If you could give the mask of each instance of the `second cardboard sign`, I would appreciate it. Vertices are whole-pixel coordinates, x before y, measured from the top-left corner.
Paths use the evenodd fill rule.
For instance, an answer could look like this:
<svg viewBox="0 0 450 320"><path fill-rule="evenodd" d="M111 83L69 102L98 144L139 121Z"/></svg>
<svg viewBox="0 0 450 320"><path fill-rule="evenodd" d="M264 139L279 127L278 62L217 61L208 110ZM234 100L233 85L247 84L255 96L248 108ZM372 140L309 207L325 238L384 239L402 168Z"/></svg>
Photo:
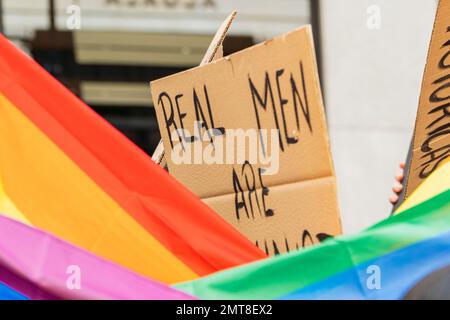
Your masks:
<svg viewBox="0 0 450 320"><path fill-rule="evenodd" d="M268 254L277 254L310 245L341 233L335 181L311 32L308 26L203 66L152 82L151 89L170 173Z"/></svg>
<svg viewBox="0 0 450 320"><path fill-rule="evenodd" d="M406 176L405 196L409 197L424 180L428 178L436 169L450 158L450 0L439 0L433 31L431 38L419 102L413 139L412 153Z"/></svg>

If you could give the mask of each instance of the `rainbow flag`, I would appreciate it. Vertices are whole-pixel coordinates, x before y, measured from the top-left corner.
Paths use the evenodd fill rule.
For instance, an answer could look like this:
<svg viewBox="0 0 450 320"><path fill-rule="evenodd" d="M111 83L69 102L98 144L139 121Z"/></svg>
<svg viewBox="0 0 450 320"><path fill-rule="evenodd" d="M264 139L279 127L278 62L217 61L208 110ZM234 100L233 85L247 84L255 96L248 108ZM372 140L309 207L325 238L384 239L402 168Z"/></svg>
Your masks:
<svg viewBox="0 0 450 320"><path fill-rule="evenodd" d="M171 300L186 299L193 299L188 295L184 294L165 285L152 281L71 245L37 229L25 225L15 220L0 216L0 276L4 292L0 287L0 299L9 299L25 297L35 299L131 299L135 300L144 299L167 299Z"/></svg>
<svg viewBox="0 0 450 320"><path fill-rule="evenodd" d="M116 130L4 37L0 34L0 211L22 222L39 228L78 246L148 277L166 283L172 283L188 280L265 257L264 253L256 247L156 164L142 151Z"/></svg>
<svg viewBox="0 0 450 320"><path fill-rule="evenodd" d="M450 159L441 164L436 171L431 174L402 204L395 212L394 214L399 214L408 209L418 204L447 190L450 186Z"/></svg>
<svg viewBox="0 0 450 320"><path fill-rule="evenodd" d="M14 290L10 288L4 284L0 282L0 301L3 300L28 300L26 297Z"/></svg>
<svg viewBox="0 0 450 320"><path fill-rule="evenodd" d="M440 180L431 179L430 183L437 182L443 187L442 181L446 181L444 190L431 198L406 209L400 214L389 218L357 235L340 237L328 240L321 245L299 252L291 253L220 272L197 280L176 285L179 289L204 299L401 299L419 281L432 272L450 265L450 173L446 165L433 174ZM422 190L438 190L425 183L419 188L419 192L426 193Z"/></svg>

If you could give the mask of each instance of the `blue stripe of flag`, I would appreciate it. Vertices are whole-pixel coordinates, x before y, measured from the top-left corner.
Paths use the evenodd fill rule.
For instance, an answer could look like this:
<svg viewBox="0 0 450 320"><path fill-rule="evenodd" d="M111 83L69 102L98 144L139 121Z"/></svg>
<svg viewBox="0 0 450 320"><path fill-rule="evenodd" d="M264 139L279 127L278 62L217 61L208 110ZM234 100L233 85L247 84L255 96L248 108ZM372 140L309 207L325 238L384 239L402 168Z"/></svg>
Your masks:
<svg viewBox="0 0 450 320"><path fill-rule="evenodd" d="M369 261L319 282L305 287L285 296L280 299L326 299L330 300L345 299L402 299L410 289L419 281L431 273L447 266L450 265L450 231L437 236L411 245ZM369 277L374 274L371 266L375 266L375 270L379 267L379 271L381 288L377 289L367 285L368 280L372 283Z"/></svg>

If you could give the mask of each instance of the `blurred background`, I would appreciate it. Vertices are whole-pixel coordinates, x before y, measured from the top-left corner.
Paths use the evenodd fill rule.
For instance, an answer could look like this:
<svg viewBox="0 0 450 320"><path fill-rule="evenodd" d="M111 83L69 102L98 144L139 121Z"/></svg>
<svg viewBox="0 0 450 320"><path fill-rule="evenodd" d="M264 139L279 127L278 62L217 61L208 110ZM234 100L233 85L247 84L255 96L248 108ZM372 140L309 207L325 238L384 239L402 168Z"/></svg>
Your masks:
<svg viewBox="0 0 450 320"><path fill-rule="evenodd" d="M108 121L151 155L160 137L149 91L149 81L198 65L213 35L225 17L235 8L239 14L224 44L225 55L306 24L311 24L313 28L338 185L339 197L344 233L354 233L388 216L391 209L388 199L398 164L405 160L412 134L423 72L436 6L436 0L87 0L0 0L0 31L8 37Z"/></svg>

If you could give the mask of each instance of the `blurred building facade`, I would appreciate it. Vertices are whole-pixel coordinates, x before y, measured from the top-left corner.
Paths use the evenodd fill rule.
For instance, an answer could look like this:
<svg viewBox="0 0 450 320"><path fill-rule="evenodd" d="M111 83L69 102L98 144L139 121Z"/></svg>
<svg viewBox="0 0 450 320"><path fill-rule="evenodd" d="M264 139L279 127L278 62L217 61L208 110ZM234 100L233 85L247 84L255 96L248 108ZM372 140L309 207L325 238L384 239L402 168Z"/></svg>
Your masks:
<svg viewBox="0 0 450 320"><path fill-rule="evenodd" d="M345 233L355 232L388 216L390 211L388 200L397 164L405 159L412 133L428 43L432 27L436 1L412 0L153 0L54 0L54 19L49 19L49 0L2 0L4 33L32 55L48 70L104 117L150 154L160 138L148 88L148 81L195 66L200 60L213 34L230 10L237 9L239 14L225 46L227 54L308 23L314 24L322 81L334 159L338 180L339 197ZM79 25L70 18L81 17Z"/></svg>

